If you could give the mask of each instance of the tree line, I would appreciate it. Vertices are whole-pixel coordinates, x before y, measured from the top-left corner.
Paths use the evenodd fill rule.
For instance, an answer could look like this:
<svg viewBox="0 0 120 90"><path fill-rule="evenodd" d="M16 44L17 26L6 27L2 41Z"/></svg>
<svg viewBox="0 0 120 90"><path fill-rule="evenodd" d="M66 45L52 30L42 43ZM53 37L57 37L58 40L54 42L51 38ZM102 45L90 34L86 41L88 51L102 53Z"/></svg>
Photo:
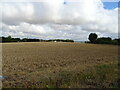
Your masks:
<svg viewBox="0 0 120 90"><path fill-rule="evenodd" d="M0 42L74 42L74 40L66 39L52 39L48 40L38 39L24 38L23 39L17 38L13 38L10 36L6 37L0 37Z"/></svg>
<svg viewBox="0 0 120 90"><path fill-rule="evenodd" d="M120 38L116 39L112 39L111 37L102 37L98 38L98 35L95 33L90 33L88 38L89 40L90 41L84 43L88 43L101 44L107 44L120 45Z"/></svg>
<svg viewBox="0 0 120 90"><path fill-rule="evenodd" d="M14 38L10 36L6 37L0 37L0 42L4 42L2 43L7 42L74 42L74 40L66 39L51 39L47 40L39 39L23 38L23 39L18 38ZM112 39L111 37L102 37L98 38L98 35L95 33L90 33L88 38L89 40L90 41L85 41L85 43L101 44L109 44L120 45L120 38L116 39Z"/></svg>

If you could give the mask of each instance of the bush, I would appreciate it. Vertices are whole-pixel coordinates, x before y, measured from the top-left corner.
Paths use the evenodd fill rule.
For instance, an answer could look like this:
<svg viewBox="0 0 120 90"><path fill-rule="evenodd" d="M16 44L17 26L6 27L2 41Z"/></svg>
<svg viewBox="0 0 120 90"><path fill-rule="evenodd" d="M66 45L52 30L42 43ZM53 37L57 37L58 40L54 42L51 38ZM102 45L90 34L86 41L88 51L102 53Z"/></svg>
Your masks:
<svg viewBox="0 0 120 90"><path fill-rule="evenodd" d="M99 38L93 43L98 44L107 44L120 45L120 41L117 39L112 40L110 37L101 37L103 38Z"/></svg>

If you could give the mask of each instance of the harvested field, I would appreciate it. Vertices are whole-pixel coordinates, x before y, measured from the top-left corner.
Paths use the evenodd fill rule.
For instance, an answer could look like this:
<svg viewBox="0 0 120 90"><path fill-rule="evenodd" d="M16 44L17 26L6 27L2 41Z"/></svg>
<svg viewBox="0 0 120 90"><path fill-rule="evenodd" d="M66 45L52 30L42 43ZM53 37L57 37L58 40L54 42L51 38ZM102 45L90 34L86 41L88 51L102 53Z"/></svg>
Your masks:
<svg viewBox="0 0 120 90"><path fill-rule="evenodd" d="M22 87L26 88L28 87L49 88L72 88L74 87L79 88L100 87L107 87L105 88L113 87L117 87L116 84L118 69L117 71L118 55L118 46L116 45L104 45L90 44L72 43L68 43L56 42L58 43L50 42L37 42L33 43L3 43L2 50L2 56L3 54L2 61L3 76L7 76L6 77L3 81L3 87Z"/></svg>

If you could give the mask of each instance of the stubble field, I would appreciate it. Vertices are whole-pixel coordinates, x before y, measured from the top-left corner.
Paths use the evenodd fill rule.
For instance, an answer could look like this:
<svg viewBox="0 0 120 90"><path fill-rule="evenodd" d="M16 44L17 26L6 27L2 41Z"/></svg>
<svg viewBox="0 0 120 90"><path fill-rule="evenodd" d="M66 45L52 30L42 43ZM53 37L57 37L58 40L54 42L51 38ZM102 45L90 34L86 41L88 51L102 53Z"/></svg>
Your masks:
<svg viewBox="0 0 120 90"><path fill-rule="evenodd" d="M100 45L92 44L72 43L68 43L56 42L58 43L50 42L37 42L33 43L3 43L2 46L2 73L4 77L5 75L5 79L3 79L3 87L7 88L8 87L17 87L17 88L21 87L25 88L29 87L38 88L85 88L96 87L94 88L104 87L108 88L110 87L112 88L117 87L117 83L118 77L117 75L118 71L117 67L118 59L118 46L112 45Z"/></svg>

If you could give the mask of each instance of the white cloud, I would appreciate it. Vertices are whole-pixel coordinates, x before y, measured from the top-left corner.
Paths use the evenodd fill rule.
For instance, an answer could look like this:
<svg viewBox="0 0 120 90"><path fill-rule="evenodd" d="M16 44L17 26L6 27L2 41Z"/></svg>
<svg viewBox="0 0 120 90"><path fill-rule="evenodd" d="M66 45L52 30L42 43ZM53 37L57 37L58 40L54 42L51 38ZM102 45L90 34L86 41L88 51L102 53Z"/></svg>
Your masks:
<svg viewBox="0 0 120 90"><path fill-rule="evenodd" d="M17 36L23 37L28 36L48 39L51 38L70 38L76 40L85 40L87 36L90 32L96 32L99 34L108 33L112 33L115 35L117 32L118 34L118 19L117 14L118 16L118 10L116 9L112 10L108 10L104 9L101 0L76 0L79 2L69 2L69 0L64 4L64 0L51 0L53 1L48 0L47 1L39 2L13 2L9 3L7 2L1 3L2 11L3 9L2 18L2 23L4 23L3 28L3 35L5 35L5 33L10 34L11 32L11 35L15 36L16 33L20 35Z"/></svg>
<svg viewBox="0 0 120 90"><path fill-rule="evenodd" d="M102 0L100 1L107 2L119 2L120 0Z"/></svg>

